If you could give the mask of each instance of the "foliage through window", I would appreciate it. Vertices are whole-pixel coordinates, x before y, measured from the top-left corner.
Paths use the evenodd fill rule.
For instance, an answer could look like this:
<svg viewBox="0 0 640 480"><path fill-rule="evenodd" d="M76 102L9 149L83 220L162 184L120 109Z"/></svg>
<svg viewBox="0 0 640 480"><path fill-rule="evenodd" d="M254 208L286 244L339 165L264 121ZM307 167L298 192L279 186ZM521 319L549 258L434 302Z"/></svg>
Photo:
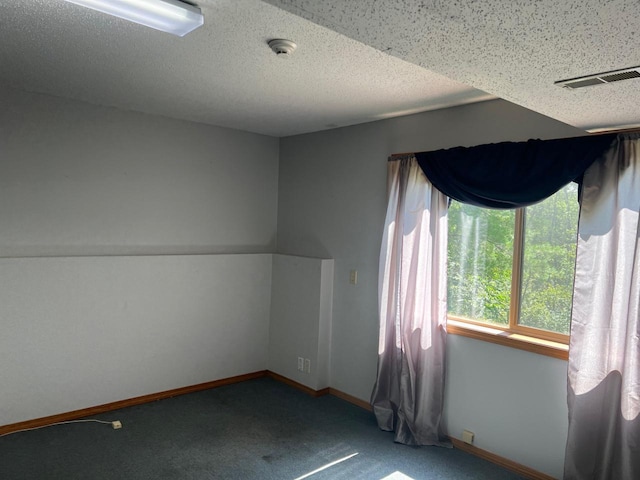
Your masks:
<svg viewBox="0 0 640 480"><path fill-rule="evenodd" d="M453 201L449 209L448 270L448 308L450 317L467 322L487 324L506 330L556 341L566 341L569 332L579 208L576 184L570 183L551 197L535 205L520 210L494 210L472 206Z"/></svg>

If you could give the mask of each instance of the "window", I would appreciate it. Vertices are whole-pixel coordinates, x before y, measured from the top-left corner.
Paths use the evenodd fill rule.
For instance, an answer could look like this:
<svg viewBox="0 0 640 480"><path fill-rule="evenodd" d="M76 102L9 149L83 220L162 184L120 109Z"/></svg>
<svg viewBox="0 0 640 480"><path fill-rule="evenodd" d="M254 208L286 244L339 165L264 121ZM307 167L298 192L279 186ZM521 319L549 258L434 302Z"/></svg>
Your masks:
<svg viewBox="0 0 640 480"><path fill-rule="evenodd" d="M533 206L516 210L493 210L452 202L449 211L448 270L448 303L449 317L456 323L484 326L500 332L506 332L553 342L568 343L579 208L576 184L570 183L551 197Z"/></svg>

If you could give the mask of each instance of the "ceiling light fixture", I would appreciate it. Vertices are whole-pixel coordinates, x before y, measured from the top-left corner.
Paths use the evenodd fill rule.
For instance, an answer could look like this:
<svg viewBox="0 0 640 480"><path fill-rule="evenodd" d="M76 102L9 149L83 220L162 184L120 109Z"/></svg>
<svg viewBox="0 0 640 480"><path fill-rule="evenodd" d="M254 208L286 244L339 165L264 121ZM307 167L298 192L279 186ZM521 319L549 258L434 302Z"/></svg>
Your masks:
<svg viewBox="0 0 640 480"><path fill-rule="evenodd" d="M89 8L136 23L143 25L181 37L204 24L203 16L199 8L177 0L65 0L68 2Z"/></svg>

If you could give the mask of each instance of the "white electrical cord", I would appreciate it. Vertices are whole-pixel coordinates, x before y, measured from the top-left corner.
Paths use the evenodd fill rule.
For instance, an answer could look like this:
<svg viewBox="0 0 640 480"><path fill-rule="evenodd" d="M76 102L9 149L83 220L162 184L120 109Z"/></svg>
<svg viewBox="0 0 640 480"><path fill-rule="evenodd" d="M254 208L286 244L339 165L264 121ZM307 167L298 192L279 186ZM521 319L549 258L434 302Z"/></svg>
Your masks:
<svg viewBox="0 0 640 480"><path fill-rule="evenodd" d="M0 433L0 437L2 437L18 433L40 429L55 426L68 424L79 423L87 423L91 422L104 424L111 425L115 429L119 429L122 425L120 421L105 421L94 419L83 419L81 420L74 420L59 422L54 423L37 427L23 429L1 434Z"/></svg>

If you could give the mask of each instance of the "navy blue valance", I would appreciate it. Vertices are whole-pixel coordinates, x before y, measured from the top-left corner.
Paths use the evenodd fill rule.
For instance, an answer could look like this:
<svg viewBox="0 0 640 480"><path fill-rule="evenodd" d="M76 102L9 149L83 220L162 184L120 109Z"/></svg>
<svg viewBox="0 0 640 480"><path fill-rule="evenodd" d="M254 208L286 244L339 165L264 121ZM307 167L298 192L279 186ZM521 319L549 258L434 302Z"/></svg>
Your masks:
<svg viewBox="0 0 640 480"><path fill-rule="evenodd" d="M524 142L507 142L469 147L459 147L429 152L415 153L417 161L428 179L435 187L446 195L458 201L483 207L503 209L522 207L536 203L550 196L571 181L579 181L586 169L609 149L618 134L607 134L551 140L531 140Z"/></svg>

